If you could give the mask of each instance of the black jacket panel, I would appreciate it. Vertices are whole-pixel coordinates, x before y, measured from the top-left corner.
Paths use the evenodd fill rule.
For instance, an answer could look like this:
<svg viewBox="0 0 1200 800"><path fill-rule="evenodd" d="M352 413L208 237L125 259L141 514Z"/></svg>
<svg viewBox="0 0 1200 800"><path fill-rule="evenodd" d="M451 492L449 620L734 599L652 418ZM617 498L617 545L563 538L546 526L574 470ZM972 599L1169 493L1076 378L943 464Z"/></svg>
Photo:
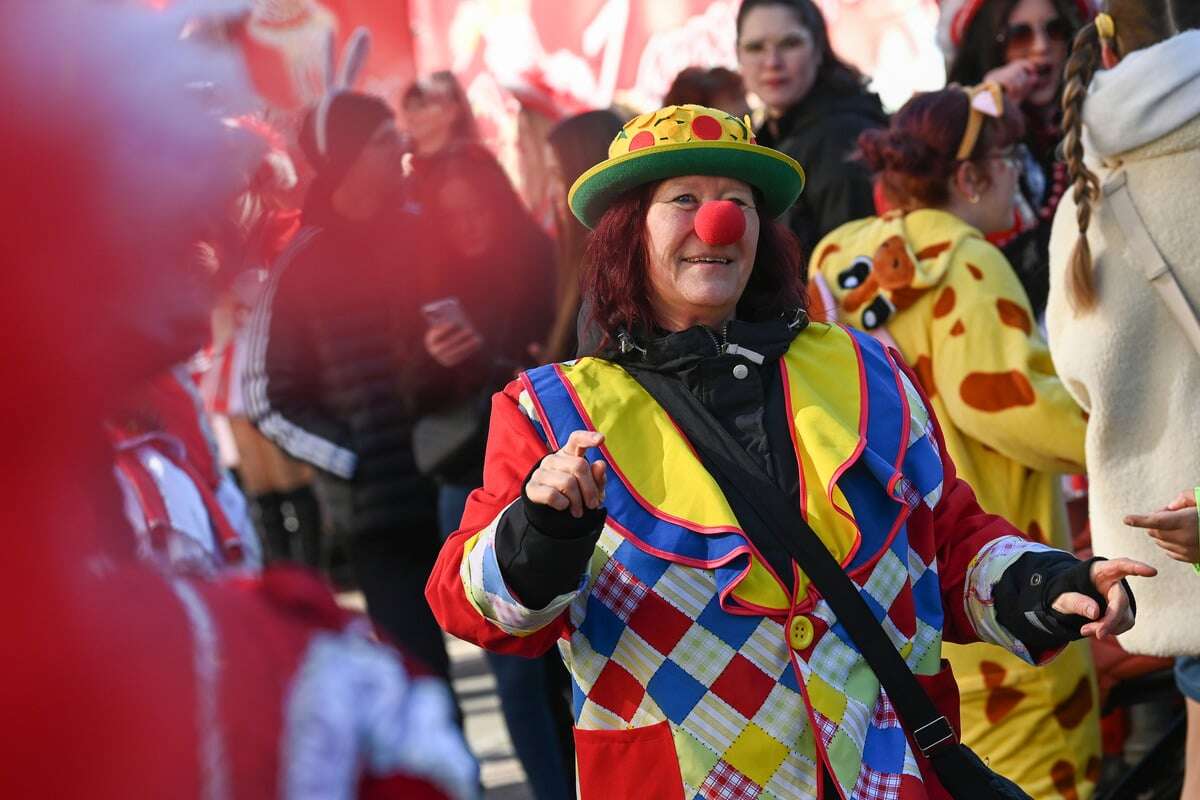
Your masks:
<svg viewBox="0 0 1200 800"><path fill-rule="evenodd" d="M853 160L858 138L863 131L884 126L888 122L877 96L864 90L851 94L839 94L818 86L803 101L776 120L769 121L756 131L758 143L781 151L798 161L805 171L807 185L787 218L789 226L800 240L806 256L810 255L821 238L840 225L853 220L871 216L875 213L872 176L864 165Z"/></svg>
<svg viewBox="0 0 1200 800"><path fill-rule="evenodd" d="M425 385L446 384L442 369L427 356L422 345L423 327L419 312L420 292L411 272L422 263L404 250L412 243L410 221L402 218L385 225L333 224L316 232L306 229L280 261L254 314L245 385L248 412L261 430L291 454L320 468L336 526L347 532L418 527L431 534L435 530L436 504L433 484L416 471L411 448L412 426L424 402L434 402Z"/></svg>

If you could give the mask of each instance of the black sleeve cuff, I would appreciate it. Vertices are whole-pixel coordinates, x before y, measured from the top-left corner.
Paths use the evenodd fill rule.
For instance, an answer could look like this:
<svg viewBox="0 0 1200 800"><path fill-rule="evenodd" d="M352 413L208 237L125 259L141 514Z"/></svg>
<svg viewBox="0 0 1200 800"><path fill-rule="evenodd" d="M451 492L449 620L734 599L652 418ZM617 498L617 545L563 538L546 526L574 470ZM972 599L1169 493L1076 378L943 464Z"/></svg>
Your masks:
<svg viewBox="0 0 1200 800"><path fill-rule="evenodd" d="M558 596L576 589L591 557L607 516L606 508L585 509L583 516L577 519L568 512L530 502L522 490L521 499L509 507L498 522L495 544L497 557L502 575L508 587L527 608L542 609Z"/></svg>
<svg viewBox="0 0 1200 800"><path fill-rule="evenodd" d="M1099 558L1082 561L1065 552L1042 552L1024 554L1004 572L994 590L997 617L1002 624L1027 647L1035 661L1039 661L1049 651L1060 648L1071 641L1082 638L1080 628L1091 620L1079 615L1064 614L1050 608L1053 601L1064 592L1077 592L1096 600L1102 616L1106 608L1106 602L1090 580L1090 565Z"/></svg>

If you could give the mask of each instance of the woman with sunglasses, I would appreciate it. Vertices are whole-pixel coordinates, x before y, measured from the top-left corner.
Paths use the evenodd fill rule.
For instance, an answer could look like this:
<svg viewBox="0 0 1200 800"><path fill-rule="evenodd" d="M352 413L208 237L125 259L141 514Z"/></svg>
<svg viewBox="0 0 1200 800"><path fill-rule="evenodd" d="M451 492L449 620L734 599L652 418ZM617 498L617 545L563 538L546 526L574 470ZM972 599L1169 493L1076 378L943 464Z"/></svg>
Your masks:
<svg viewBox="0 0 1200 800"><path fill-rule="evenodd" d="M1023 289L1004 255L984 235L1005 228L1011 219L1017 176L1013 149L1022 136L1022 116L995 83L965 89L956 86L915 97L895 115L889 129L865 133L859 141L862 158L876 174L893 212L844 225L819 244L809 269L814 300L833 312L825 315L870 332L894 345L914 369L942 426L946 448L964 478L975 487L981 508L1009 520L1034 540L1070 550L1057 472L1082 472L1085 418L1056 376ZM993 645L946 645L943 655L950 660L960 688L963 740L1034 797L1090 797L1101 752L1094 680L1088 647L1076 642L1046 668L1035 668Z"/></svg>
<svg viewBox="0 0 1200 800"><path fill-rule="evenodd" d="M1018 275L1038 319L1043 315L1048 291L1047 249L1051 224L1057 205L1067 187L1066 165L1056 158L1055 149L1062 136L1060 104L1062 77L1074 32L1093 14L1089 0L961 0L943 4L943 25L947 25L948 81L967 86L990 80L999 83L1024 114L1026 131L1022 141L1022 174L1016 212L1007 227L988 237L1002 248Z"/></svg>

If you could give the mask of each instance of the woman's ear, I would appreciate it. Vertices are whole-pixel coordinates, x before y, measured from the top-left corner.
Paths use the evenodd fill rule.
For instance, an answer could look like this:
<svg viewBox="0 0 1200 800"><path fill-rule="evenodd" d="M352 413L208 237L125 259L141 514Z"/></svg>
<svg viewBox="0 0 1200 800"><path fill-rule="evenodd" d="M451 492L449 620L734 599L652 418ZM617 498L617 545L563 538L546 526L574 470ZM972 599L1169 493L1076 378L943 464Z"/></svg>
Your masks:
<svg viewBox="0 0 1200 800"><path fill-rule="evenodd" d="M960 161L951 178L951 191L972 204L977 203L987 186L987 180L978 165L970 161Z"/></svg>
<svg viewBox="0 0 1200 800"><path fill-rule="evenodd" d="M1101 39L1101 63L1105 69L1111 69L1118 65L1121 59L1114 50L1112 41Z"/></svg>

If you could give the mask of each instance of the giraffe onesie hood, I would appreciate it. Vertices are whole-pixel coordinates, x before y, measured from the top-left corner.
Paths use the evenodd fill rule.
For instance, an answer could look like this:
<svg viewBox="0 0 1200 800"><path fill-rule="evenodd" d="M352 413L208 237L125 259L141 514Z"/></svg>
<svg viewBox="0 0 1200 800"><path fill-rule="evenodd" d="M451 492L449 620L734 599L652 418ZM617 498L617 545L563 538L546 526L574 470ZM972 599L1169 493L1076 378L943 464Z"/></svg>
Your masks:
<svg viewBox="0 0 1200 800"><path fill-rule="evenodd" d="M1004 256L974 228L949 213L927 209L853 221L831 232L815 249L809 272L813 317L835 319L868 331L895 346L915 370L942 424L949 453L985 510L1005 517L1035 540L1068 550L1072 549L1059 489L1060 474L1083 472L1086 418L1055 374L1046 343L1036 325L1025 292ZM1095 679L1086 645L1077 641L1049 666L1033 668L991 645L948 645L945 649L961 688L963 739L1036 798L1090 797L1099 765L1100 747Z"/></svg>

